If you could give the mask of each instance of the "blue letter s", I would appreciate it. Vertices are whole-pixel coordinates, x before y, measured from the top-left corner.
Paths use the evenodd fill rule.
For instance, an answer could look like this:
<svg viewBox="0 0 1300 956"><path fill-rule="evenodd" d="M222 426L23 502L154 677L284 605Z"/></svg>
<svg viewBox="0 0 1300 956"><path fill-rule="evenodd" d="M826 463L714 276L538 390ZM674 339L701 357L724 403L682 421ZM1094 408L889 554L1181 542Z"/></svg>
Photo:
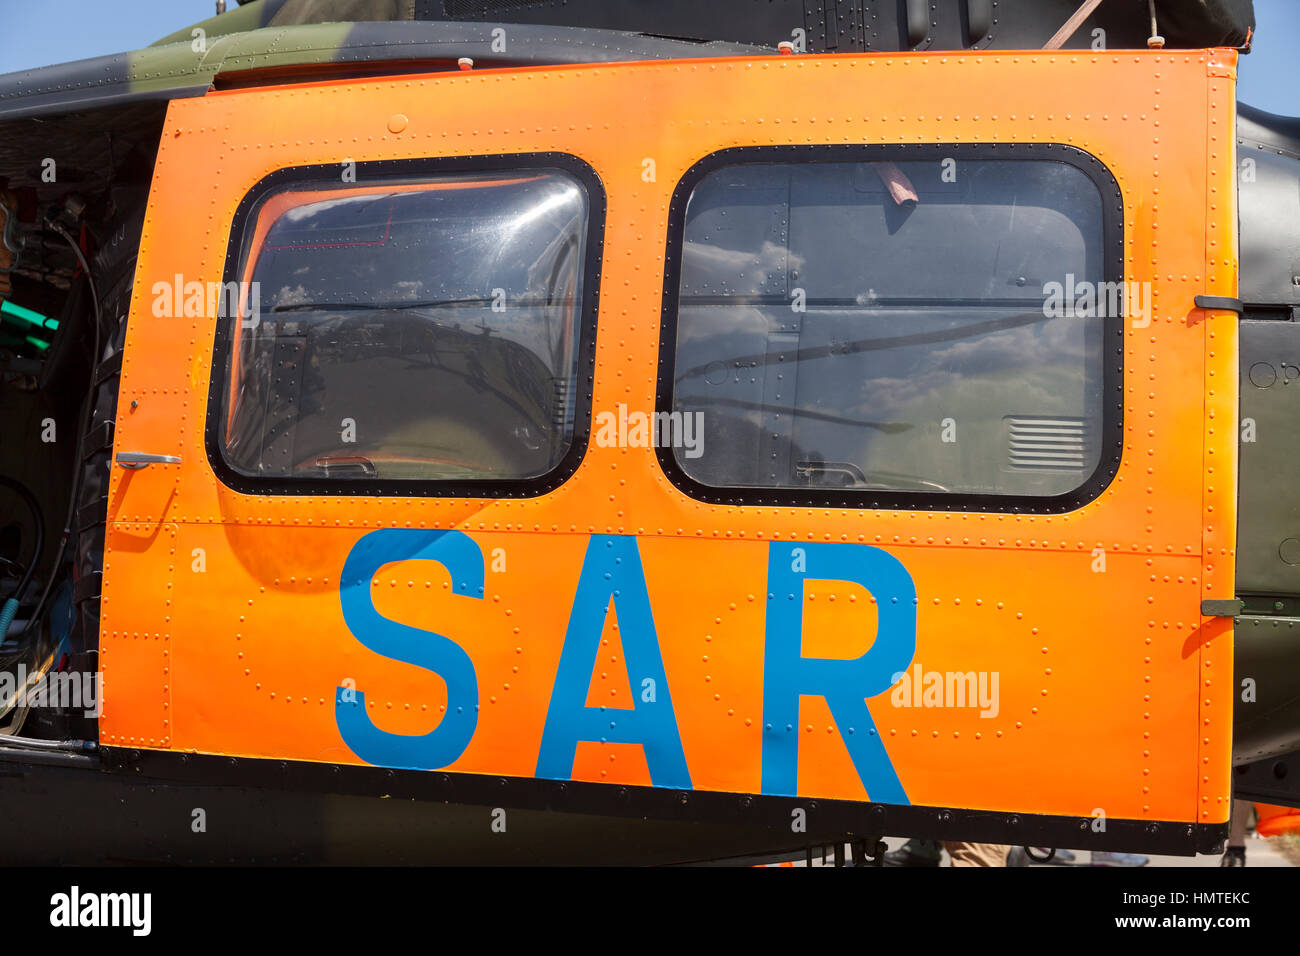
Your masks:
<svg viewBox="0 0 1300 956"><path fill-rule="evenodd" d="M438 726L428 734L411 736L386 732L375 727L366 713L364 693L357 691L355 701L344 701L342 687L336 690L335 717L344 742L362 759L379 766L425 770L443 768L458 759L471 741L477 722L478 694L475 670L467 653L449 637L390 621L376 612L370 596L370 583L375 573L386 564L408 560L430 560L440 563L450 572L454 593L482 600L484 583L484 562L480 547L470 538L459 531L387 529L369 533L356 543L345 562L340 587L341 608L348 628L361 643L378 654L427 669L443 677L447 688L447 710Z"/></svg>

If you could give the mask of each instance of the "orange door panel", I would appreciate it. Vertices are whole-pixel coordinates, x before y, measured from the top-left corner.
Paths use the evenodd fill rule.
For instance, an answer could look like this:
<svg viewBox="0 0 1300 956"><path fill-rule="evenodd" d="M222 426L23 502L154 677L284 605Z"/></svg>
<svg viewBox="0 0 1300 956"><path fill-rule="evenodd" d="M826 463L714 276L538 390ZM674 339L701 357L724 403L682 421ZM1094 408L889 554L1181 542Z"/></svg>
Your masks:
<svg viewBox="0 0 1300 956"><path fill-rule="evenodd" d="M436 75L231 91L171 103L153 185L130 318L116 447L179 456L182 463L114 473L104 591L105 746L731 792L1144 821L1220 824L1228 819L1232 623L1201 615L1201 600L1233 597L1236 346L1233 316L1194 307L1196 294L1235 296L1234 54L1215 51L775 57ZM598 440L597 415L656 411L666 274L682 236L669 234L678 184L705 158L748 147L982 145L1012 158L1035 143L1077 148L1112 176L1123 281L1146 289L1149 315L1122 322L1123 379L1105 400L1121 446L1106 478L1083 504L1042 513L1031 508L848 506L704 500L667 473L654 447ZM230 383L213 358L218 316L155 308L158 283L240 280L240 206L259 183L288 169L358 169L341 193L366 187L367 164L519 157L567 155L589 167L603 192L600 249L595 350L580 465L547 489L519 495L298 492L227 483L214 467L204 433ZM953 674L974 699L955 704L925 676ZM907 186L886 168L880 180L906 198Z"/></svg>

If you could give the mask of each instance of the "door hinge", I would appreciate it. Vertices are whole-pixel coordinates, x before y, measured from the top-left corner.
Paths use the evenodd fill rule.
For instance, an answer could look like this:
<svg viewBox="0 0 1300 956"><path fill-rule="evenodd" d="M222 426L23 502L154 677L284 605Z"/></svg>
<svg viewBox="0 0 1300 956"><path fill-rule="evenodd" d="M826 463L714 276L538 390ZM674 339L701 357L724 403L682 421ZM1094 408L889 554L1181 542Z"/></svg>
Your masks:
<svg viewBox="0 0 1300 956"><path fill-rule="evenodd" d="M1196 295L1193 302L1197 308L1215 311L1232 311L1240 315L1244 313L1244 306L1240 299L1230 297L1206 295Z"/></svg>
<svg viewBox="0 0 1300 956"><path fill-rule="evenodd" d="M1205 617L1215 617L1234 618L1242 613L1245 601L1235 598L1233 599L1206 599L1201 602L1201 615Z"/></svg>

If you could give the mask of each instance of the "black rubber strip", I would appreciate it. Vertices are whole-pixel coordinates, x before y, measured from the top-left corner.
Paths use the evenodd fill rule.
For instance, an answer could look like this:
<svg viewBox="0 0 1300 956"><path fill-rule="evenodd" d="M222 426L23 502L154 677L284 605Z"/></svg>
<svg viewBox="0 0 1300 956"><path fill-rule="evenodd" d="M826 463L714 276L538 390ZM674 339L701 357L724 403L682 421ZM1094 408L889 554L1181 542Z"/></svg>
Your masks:
<svg viewBox="0 0 1300 956"><path fill-rule="evenodd" d="M93 380L93 386L97 387L110 378L119 374L121 369L123 352L119 351L99 364L95 372Z"/></svg>
<svg viewBox="0 0 1300 956"><path fill-rule="evenodd" d="M93 500L79 509L77 513L76 530L80 533L93 526L106 524L107 504L107 496L102 496Z"/></svg>
<svg viewBox="0 0 1300 956"><path fill-rule="evenodd" d="M621 786L583 782L318 763L303 761L167 752L143 748L100 747L105 770L135 777L135 786L152 786L169 781L185 785L259 788L522 809L766 828L788 832L793 810L806 809L808 832L854 834L913 833L922 839L958 839L978 842L1183 855L1221 852L1229 825L1175 821L1107 819L1105 831L1093 831L1089 817L872 803L849 800L684 790L647 786Z"/></svg>
<svg viewBox="0 0 1300 956"><path fill-rule="evenodd" d="M89 599L97 599L101 596L102 578L102 571L93 571L79 579L74 588L73 600L75 604L80 604Z"/></svg>
<svg viewBox="0 0 1300 956"><path fill-rule="evenodd" d="M110 420L95 423L84 436L82 448L83 460L100 451L111 451L113 443L114 428L115 422Z"/></svg>

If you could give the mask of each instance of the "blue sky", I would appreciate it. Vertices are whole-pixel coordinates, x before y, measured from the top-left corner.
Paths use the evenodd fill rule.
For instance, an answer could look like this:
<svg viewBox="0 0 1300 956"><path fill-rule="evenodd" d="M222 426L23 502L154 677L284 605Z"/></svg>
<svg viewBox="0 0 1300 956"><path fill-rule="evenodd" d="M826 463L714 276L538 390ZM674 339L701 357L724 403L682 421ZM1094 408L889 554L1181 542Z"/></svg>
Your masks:
<svg viewBox="0 0 1300 956"><path fill-rule="evenodd" d="M0 73L59 62L136 49L189 24L215 14L215 0L0 0L3 27L0 31ZM1272 112L1300 116L1300 76L1295 51L1300 44L1300 3L1295 0L1256 0L1257 34L1254 52L1241 59L1239 98L1244 102ZM237 0L228 0L233 9Z"/></svg>

